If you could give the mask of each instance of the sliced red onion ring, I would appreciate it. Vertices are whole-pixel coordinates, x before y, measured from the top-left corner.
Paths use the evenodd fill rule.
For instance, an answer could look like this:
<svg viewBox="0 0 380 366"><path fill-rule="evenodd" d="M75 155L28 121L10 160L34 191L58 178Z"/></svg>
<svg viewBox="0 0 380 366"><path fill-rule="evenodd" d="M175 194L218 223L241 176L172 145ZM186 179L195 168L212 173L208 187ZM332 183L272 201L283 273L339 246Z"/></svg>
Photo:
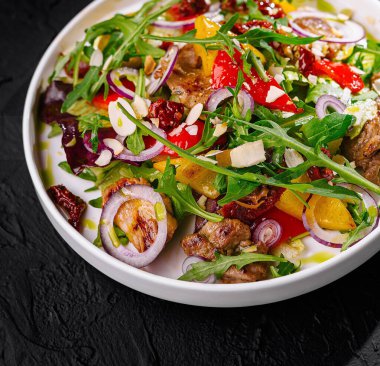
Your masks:
<svg viewBox="0 0 380 366"><path fill-rule="evenodd" d="M114 158L120 160L125 160L135 162L141 162L152 159L161 153L165 146L160 142L156 141L154 145L147 149L143 151L138 155L134 155L130 150L126 148L119 154ZM166 139L167 137L166 132L152 124L150 124L150 129L162 137ZM126 138L118 135L116 139L123 144Z"/></svg>
<svg viewBox="0 0 380 366"><path fill-rule="evenodd" d="M194 263L202 262L206 260L205 259L199 256L197 256L193 255L195 256L190 256L186 257L182 265L182 269L183 273L185 273L189 270L191 269L191 265ZM193 281L195 282L208 283L206 284L215 283L216 281L216 277L213 273L213 275L211 275L202 281Z"/></svg>
<svg viewBox="0 0 380 366"><path fill-rule="evenodd" d="M301 27L293 21L298 18L309 17L315 17L323 19L329 23L335 29L342 34L342 38L329 38L325 37L319 40L325 42L346 44L353 43L357 43L365 37L365 31L363 27L357 23L349 20L345 21L338 20L334 20L334 15L329 13L314 11L316 12L306 11L296 11L288 14L289 19L289 23L292 28L295 32L301 36L306 37L317 37L319 36Z"/></svg>
<svg viewBox="0 0 380 366"><path fill-rule="evenodd" d="M172 45L168 49L164 57L160 61L158 65L151 75L150 80L150 84L148 85L147 94L152 95L162 86L163 86L171 74L178 57L179 50L178 46ZM156 73L162 73L162 65L165 65L166 68L163 73L161 77L155 78Z"/></svg>
<svg viewBox="0 0 380 366"><path fill-rule="evenodd" d="M270 247L277 243L280 239L283 231L282 226L275 220L271 219L267 219L258 224L253 233L253 241L256 243L260 242L264 244L268 247Z"/></svg>
<svg viewBox="0 0 380 366"><path fill-rule="evenodd" d="M179 21L157 20L153 22L152 21L152 25L159 28L172 29L180 29L192 26L194 25L196 17L193 18L180 21ZM212 18L216 16L219 12L220 8L220 2L210 5L209 11L203 14L205 16L208 18Z"/></svg>
<svg viewBox="0 0 380 366"><path fill-rule="evenodd" d="M316 113L319 119L321 119L325 117L328 113L327 107L328 108L329 107L333 109L337 112L339 113L343 113L346 108L346 105L337 98L335 96L329 95L321 95L323 96L319 97L316 103Z"/></svg>
<svg viewBox="0 0 380 366"><path fill-rule="evenodd" d="M126 76L138 76L138 71L135 69L130 68L126 67L122 67L111 71L107 74L107 81L112 90L117 93L121 96L126 98L132 100L134 99L135 93L131 90L127 88L123 85L121 81L121 77Z"/></svg>
<svg viewBox="0 0 380 366"><path fill-rule="evenodd" d="M302 217L305 228L316 241L324 245L335 248L341 248L343 243L347 240L348 233L342 233L338 231L330 230L326 230L322 228L318 225L317 221L314 215L314 210L310 210L304 207L303 215ZM378 226L379 220L379 210L375 200L369 192L362 188L354 184L344 183L338 184L338 185L352 190L362 195L364 205L367 209L372 206L376 207L377 212L377 216L372 226L367 228L362 231L363 237L368 235L371 232ZM358 239L354 244L362 239ZM308 203L312 196L307 200Z"/></svg>
<svg viewBox="0 0 380 366"><path fill-rule="evenodd" d="M146 266L153 262L163 249L165 245L167 237L167 215L165 206L161 195L153 190L153 188L145 185L126 185L111 195L109 199L102 209L99 228L101 241L106 252L112 256L128 264L137 268L141 268ZM150 202L153 206L160 205L160 210L164 210L162 220L157 220L158 228L155 240L147 250L141 253L133 251L119 243L113 227L114 223L114 219L119 209L123 204L132 199L138 199Z"/></svg>
<svg viewBox="0 0 380 366"><path fill-rule="evenodd" d="M220 88L212 93L209 97L206 103L206 109L211 112L214 112L221 103L227 99L232 97L232 93L226 88ZM249 110L253 111L254 107L254 101L250 94L244 90L240 90L238 94L238 100L241 107L241 113L244 118Z"/></svg>

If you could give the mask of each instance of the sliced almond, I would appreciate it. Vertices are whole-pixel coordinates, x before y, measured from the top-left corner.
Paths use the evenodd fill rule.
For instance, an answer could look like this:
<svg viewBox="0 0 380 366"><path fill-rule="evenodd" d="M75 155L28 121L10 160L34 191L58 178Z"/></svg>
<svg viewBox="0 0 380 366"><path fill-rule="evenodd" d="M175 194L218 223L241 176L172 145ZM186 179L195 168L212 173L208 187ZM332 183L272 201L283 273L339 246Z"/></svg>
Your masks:
<svg viewBox="0 0 380 366"><path fill-rule="evenodd" d="M219 124L218 123L215 127L213 134L214 137L219 137L226 133L228 127L226 122Z"/></svg>
<svg viewBox="0 0 380 366"><path fill-rule="evenodd" d="M198 126L196 125L190 125L192 126L188 126L184 129L188 132L189 135L193 136L197 135L198 131Z"/></svg>
<svg viewBox="0 0 380 366"><path fill-rule="evenodd" d="M232 167L240 168L249 167L260 163L266 160L265 152L263 143L262 139L254 142L248 142L231 150L230 152L231 164Z"/></svg>
<svg viewBox="0 0 380 366"><path fill-rule="evenodd" d="M129 119L122 111L118 106L119 102L133 117L137 117L131 105L123 98L118 98L116 101L109 103L108 112L111 124L113 128L118 135L124 136L128 136L134 133L136 129L136 125L131 121Z"/></svg>
<svg viewBox="0 0 380 366"><path fill-rule="evenodd" d="M137 94L136 93L133 101L132 104L131 103L133 109L135 112L138 119L142 119L142 118L147 116L149 111L148 108L148 106L145 100Z"/></svg>
<svg viewBox="0 0 380 366"><path fill-rule="evenodd" d="M200 103L199 103L194 106L193 106L188 115L186 119L186 123L187 125L191 125L195 123L198 120L202 113L203 109L203 105Z"/></svg>
<svg viewBox="0 0 380 366"><path fill-rule="evenodd" d="M94 49L94 50L90 58L89 65L89 66L100 67L103 63L103 55L102 51L98 49Z"/></svg>
<svg viewBox="0 0 380 366"><path fill-rule="evenodd" d="M105 166L109 164L112 158L112 154L111 151L107 150L103 150L100 154L98 158L95 162L96 165L101 166Z"/></svg>
<svg viewBox="0 0 380 366"><path fill-rule="evenodd" d="M114 154L117 155L118 155L122 152L124 148L123 144L118 141L118 140L111 138L107 138L103 140L103 142L108 148L112 149Z"/></svg>

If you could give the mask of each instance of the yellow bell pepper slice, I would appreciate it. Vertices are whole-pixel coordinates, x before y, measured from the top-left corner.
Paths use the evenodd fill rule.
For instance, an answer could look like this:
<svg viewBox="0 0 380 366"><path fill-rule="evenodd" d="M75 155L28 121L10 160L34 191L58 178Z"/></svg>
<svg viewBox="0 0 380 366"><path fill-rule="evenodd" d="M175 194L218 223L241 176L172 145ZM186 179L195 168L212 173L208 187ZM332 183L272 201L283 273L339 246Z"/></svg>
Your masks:
<svg viewBox="0 0 380 366"><path fill-rule="evenodd" d="M320 227L324 229L332 230L345 231L349 231L355 229L356 225L350 213L347 209L345 204L340 200L336 198L325 197L321 196L313 196L313 198L309 201L310 209L314 209L314 215Z"/></svg>
<svg viewBox="0 0 380 366"><path fill-rule="evenodd" d="M302 202L289 190L285 190L281 196L279 200L275 205L278 209L302 221L302 217L304 206ZM293 183L306 183L311 181L306 174L296 179L292 180ZM310 194L304 193L300 193L299 195L305 202L308 198Z"/></svg>
<svg viewBox="0 0 380 366"><path fill-rule="evenodd" d="M273 2L281 6L285 13L289 13L296 10L296 7L288 2L289 1L283 0L273 0Z"/></svg>
<svg viewBox="0 0 380 366"><path fill-rule="evenodd" d="M195 22L196 38L201 39L208 38L214 36L220 28L220 25L214 22L203 15L196 17ZM206 76L210 76L212 73L214 63L218 53L218 51L214 50L206 50L203 46L195 44L194 47L196 55L197 55L201 58L203 71ZM246 50L250 49L257 57L259 57L262 63L266 62L265 56L258 50L253 46L249 44L243 44L242 47Z"/></svg>
<svg viewBox="0 0 380 366"><path fill-rule="evenodd" d="M195 19L196 38L201 39L208 38L214 36L220 28L218 24L210 20L206 16L202 15ZM195 44L194 46L195 52L202 60L202 67L204 72L207 77L211 75L215 59L219 51L213 50L206 50L203 46Z"/></svg>
<svg viewBox="0 0 380 366"><path fill-rule="evenodd" d="M178 158L176 159L171 159L171 164L176 166L176 180L182 183L189 185L193 189L199 193L207 197L212 199L216 199L220 194L215 188L214 183L216 177L216 173L206 169L183 158ZM154 163L153 167L161 172L165 171L166 161L162 161Z"/></svg>

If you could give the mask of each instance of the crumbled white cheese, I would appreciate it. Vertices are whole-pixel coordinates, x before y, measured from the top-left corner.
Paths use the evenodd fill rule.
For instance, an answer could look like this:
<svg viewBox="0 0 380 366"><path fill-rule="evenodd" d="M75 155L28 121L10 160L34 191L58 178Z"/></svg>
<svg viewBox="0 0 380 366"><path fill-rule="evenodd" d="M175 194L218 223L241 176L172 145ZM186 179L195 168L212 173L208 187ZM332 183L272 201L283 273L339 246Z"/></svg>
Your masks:
<svg viewBox="0 0 380 366"><path fill-rule="evenodd" d="M124 136L128 136L134 133L136 129L136 125L131 121L129 119L116 104L120 103L132 116L136 118L136 114L131 106L126 100L122 98L118 98L116 101L110 102L108 108L108 112L111 124L113 128L118 135Z"/></svg>
<svg viewBox="0 0 380 366"><path fill-rule="evenodd" d="M309 82L313 85L316 85L318 81L318 77L312 74L310 74L307 78Z"/></svg>
<svg viewBox="0 0 380 366"><path fill-rule="evenodd" d="M269 68L268 71L270 75L272 75L279 84L285 79L283 73L284 68L282 67L276 66L275 67L273 63Z"/></svg>
<svg viewBox="0 0 380 366"><path fill-rule="evenodd" d="M113 150L113 152L115 155L119 155L123 150L124 148L123 144L118 141L118 140L111 138L105 138L107 139L103 139L103 144L104 142L105 146Z"/></svg>
<svg viewBox="0 0 380 366"><path fill-rule="evenodd" d="M177 136L182 132L184 125L185 124L180 124L180 125L172 130L169 134L171 136Z"/></svg>
<svg viewBox="0 0 380 366"><path fill-rule="evenodd" d="M203 106L201 103L197 103L199 104L194 105L190 111L186 119L186 123L187 125L191 125L195 123L201 115L203 110Z"/></svg>
<svg viewBox="0 0 380 366"><path fill-rule="evenodd" d="M262 139L254 142L248 142L242 145L235 148L230 151L231 165L233 167L239 168L248 167L258 164L266 160L264 147Z"/></svg>
<svg viewBox="0 0 380 366"><path fill-rule="evenodd" d="M103 150L100 154L99 156L95 162L96 165L101 166L105 166L109 164L112 158L112 154L111 151L107 150Z"/></svg>
<svg viewBox="0 0 380 366"><path fill-rule="evenodd" d="M284 90L274 86L270 86L270 88L266 97L266 103L272 103L285 94Z"/></svg>
<svg viewBox="0 0 380 366"><path fill-rule="evenodd" d="M297 166L303 163L304 161L302 155L295 150L290 148L286 148L285 150L284 157L287 167L292 168Z"/></svg>
<svg viewBox="0 0 380 366"><path fill-rule="evenodd" d="M353 126L360 126L362 125L369 120L370 120L376 117L377 113L377 103L373 100L369 99L367 100L358 102L353 105L347 107L343 113L346 114L350 114L355 116L356 117L356 121Z"/></svg>
<svg viewBox="0 0 380 366"><path fill-rule="evenodd" d="M342 101L342 103L346 104L346 105L350 103L351 99L351 90L347 87L343 89L343 92L341 98L340 96L340 100Z"/></svg>

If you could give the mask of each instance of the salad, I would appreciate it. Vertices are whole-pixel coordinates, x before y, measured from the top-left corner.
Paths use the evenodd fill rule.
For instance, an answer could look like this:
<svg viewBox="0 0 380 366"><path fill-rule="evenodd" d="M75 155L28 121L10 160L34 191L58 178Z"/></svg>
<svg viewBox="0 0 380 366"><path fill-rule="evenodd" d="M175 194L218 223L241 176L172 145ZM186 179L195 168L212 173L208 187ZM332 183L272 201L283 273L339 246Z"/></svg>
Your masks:
<svg viewBox="0 0 380 366"><path fill-rule="evenodd" d="M49 137L61 136L62 148L65 158L58 166L67 172L94 183L88 191L98 192L98 198L87 202L61 184L48 187L49 195L75 229L83 230L82 216L89 204L101 212L94 244L103 249L110 255L134 267L143 268L154 262L178 228L195 215L195 231L182 237L179 244L186 255L180 280L214 283L253 282L292 274L302 267L302 254L308 246L304 238L311 236L319 245L347 250L376 228L380 219L376 196L380 191L380 44L368 38L363 27L351 19L351 11L334 14L307 7L296 8L291 2L278 0L183 0L163 1L153 0L145 3L134 14L118 14L87 29L84 36L67 52L60 54L40 102L40 121L51 126Z"/></svg>

